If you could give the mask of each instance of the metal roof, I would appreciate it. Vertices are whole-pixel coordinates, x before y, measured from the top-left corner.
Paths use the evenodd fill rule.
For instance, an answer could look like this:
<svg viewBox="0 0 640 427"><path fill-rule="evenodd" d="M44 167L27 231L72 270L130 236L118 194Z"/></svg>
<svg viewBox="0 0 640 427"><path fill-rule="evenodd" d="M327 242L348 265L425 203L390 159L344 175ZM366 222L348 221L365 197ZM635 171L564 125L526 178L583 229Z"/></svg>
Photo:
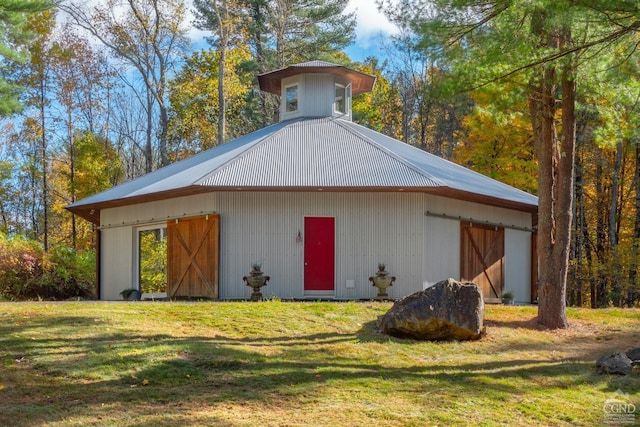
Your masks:
<svg viewBox="0 0 640 427"><path fill-rule="evenodd" d="M387 149L364 138L344 126L343 121L323 118L297 121L281 129L270 137L268 143L259 144L246 151L233 161L212 172L196 183L200 185L230 187L333 187L437 187L442 185L437 179L421 172L409 164L396 157Z"/></svg>
<svg viewBox="0 0 640 427"><path fill-rule="evenodd" d="M233 190L275 191L280 190L315 191L321 190L342 191L419 191L533 212L537 210L537 197L507 185L362 126L343 119L325 117L286 121L265 128L72 204L66 208L98 224L100 209L202 192Z"/></svg>

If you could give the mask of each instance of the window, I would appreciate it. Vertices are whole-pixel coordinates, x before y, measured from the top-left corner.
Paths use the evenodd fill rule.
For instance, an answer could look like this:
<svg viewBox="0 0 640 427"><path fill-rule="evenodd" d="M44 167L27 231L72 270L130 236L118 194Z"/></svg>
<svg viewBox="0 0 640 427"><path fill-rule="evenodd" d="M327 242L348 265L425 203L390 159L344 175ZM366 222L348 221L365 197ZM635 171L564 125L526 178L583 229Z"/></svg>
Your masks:
<svg viewBox="0 0 640 427"><path fill-rule="evenodd" d="M167 228L163 225L155 225L157 226L146 227L138 230L138 278L141 293L151 293L166 292L167 288Z"/></svg>
<svg viewBox="0 0 640 427"><path fill-rule="evenodd" d="M293 85L285 88L285 105L286 103L285 112L294 112L298 110L298 85Z"/></svg>
<svg viewBox="0 0 640 427"><path fill-rule="evenodd" d="M346 114L348 111L351 100L350 101L351 93L351 85L344 86L336 83L335 88L335 111L339 113Z"/></svg>

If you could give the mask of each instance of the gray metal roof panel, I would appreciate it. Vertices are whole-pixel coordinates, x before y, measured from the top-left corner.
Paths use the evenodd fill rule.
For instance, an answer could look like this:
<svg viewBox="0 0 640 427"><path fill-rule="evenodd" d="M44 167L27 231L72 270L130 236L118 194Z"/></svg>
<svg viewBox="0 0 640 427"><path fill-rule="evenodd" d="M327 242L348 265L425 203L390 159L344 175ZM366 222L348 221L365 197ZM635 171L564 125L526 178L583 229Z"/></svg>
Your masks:
<svg viewBox="0 0 640 427"><path fill-rule="evenodd" d="M341 65L324 61L318 60L313 60L311 61L294 64L293 67L301 68L302 67L340 67Z"/></svg>
<svg viewBox="0 0 640 427"><path fill-rule="evenodd" d="M538 198L531 194L501 182L439 157L355 123L341 120L342 125L347 127L391 151L420 170L430 175L450 188L461 191L537 206Z"/></svg>
<svg viewBox="0 0 640 427"><path fill-rule="evenodd" d="M410 165L392 156L383 148L342 127L335 119L322 118L305 120L291 124L262 144L257 145L245 152L233 161L203 178L198 184L209 186L268 187L430 187L436 187L442 184L425 174L421 173Z"/></svg>
<svg viewBox="0 0 640 427"><path fill-rule="evenodd" d="M204 176L227 162L287 125L286 123L278 123L249 134L227 143L202 152L124 183L71 204L69 207L76 207L98 203L179 189L194 185Z"/></svg>

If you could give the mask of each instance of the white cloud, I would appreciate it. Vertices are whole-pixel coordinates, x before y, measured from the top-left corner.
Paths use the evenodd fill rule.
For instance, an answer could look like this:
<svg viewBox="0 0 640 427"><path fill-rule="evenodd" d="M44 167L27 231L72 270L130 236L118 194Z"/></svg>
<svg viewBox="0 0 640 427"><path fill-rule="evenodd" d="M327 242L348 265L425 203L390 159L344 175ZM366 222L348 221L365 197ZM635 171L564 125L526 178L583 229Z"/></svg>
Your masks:
<svg viewBox="0 0 640 427"><path fill-rule="evenodd" d="M363 48L369 48L378 42L381 38L398 33L398 28L388 20L384 14L379 11L373 0L350 0L345 10L345 13L356 12L356 18L357 22L356 31L356 44Z"/></svg>

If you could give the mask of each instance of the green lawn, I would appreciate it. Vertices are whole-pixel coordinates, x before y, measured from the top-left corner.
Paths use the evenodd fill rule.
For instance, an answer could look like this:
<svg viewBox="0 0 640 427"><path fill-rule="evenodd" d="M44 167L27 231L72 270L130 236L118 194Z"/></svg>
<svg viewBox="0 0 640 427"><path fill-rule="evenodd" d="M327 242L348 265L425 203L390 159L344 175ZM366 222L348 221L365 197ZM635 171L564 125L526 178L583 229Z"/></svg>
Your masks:
<svg viewBox="0 0 640 427"><path fill-rule="evenodd" d="M257 303L239 302L202 303L158 302L106 303L0 303L0 425L111 425L146 425L285 426L328 425L345 426L520 425L525 426L604 425L603 403L619 390L629 395L624 398L640 407L640 371L626 377L597 375L594 362L601 354L640 346L640 310L569 310L571 329L553 332L536 328L534 307L487 306L487 336L479 341L430 343L391 338L375 333L375 319L389 308L391 303L297 303L269 301Z"/></svg>

